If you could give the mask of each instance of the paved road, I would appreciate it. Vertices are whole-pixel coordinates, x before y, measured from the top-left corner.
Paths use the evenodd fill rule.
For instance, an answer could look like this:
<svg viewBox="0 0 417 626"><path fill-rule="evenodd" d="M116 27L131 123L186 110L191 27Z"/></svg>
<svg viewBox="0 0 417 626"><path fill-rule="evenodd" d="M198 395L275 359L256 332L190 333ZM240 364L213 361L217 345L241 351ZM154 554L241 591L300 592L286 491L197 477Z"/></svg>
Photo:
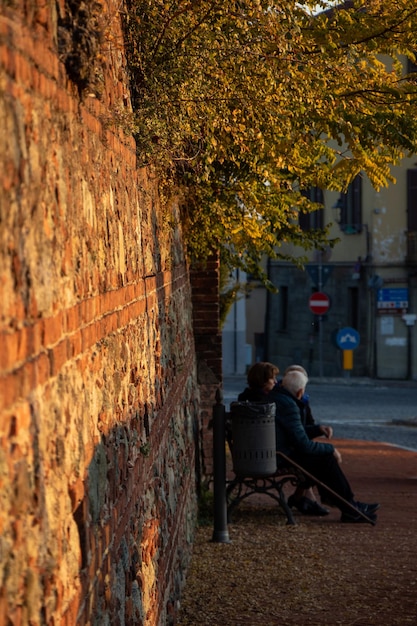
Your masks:
<svg viewBox="0 0 417 626"><path fill-rule="evenodd" d="M413 382L407 383L391 381L387 382L353 378L351 379L312 379L307 388L314 417L319 422L332 425L334 430L334 436L340 438L385 442L408 449L417 451L417 384ZM226 405L236 399L237 395L245 386L245 377L226 377L224 383L224 401Z"/></svg>

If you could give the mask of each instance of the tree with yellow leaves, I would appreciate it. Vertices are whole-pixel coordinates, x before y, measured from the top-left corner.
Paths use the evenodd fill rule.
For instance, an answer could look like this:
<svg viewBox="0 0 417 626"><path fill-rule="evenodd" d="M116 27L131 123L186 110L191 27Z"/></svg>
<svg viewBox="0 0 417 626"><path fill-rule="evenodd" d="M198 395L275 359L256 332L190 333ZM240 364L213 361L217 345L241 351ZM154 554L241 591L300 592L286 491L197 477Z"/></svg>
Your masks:
<svg viewBox="0 0 417 626"><path fill-rule="evenodd" d="M254 0L128 0L124 21L137 133L138 155L142 163L157 166L174 184L176 194L181 198L183 223L190 257L198 260L219 249L228 264L257 274L262 256L280 257L280 243L288 240L307 249L327 245L328 231L301 231L297 214L319 208L305 193L311 187L344 191L357 174L364 171L377 189L390 181L390 167L405 155L417 151L417 74L407 74L406 61L415 62L417 23L417 8L407 0L375 0L334 3L330 10L327 2L309 2Z"/></svg>

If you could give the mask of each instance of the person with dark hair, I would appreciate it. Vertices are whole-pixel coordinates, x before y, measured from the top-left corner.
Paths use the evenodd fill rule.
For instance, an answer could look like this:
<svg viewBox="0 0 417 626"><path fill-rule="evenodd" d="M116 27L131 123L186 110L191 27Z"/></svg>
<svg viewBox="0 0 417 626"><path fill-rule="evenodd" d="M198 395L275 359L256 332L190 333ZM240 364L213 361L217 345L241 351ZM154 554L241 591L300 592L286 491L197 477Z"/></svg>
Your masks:
<svg viewBox="0 0 417 626"><path fill-rule="evenodd" d="M258 392L261 402L265 394L269 393L274 388L277 383L277 376L279 373L279 368L273 364L268 362L257 362L249 370L247 376L248 385L251 390L255 390Z"/></svg>

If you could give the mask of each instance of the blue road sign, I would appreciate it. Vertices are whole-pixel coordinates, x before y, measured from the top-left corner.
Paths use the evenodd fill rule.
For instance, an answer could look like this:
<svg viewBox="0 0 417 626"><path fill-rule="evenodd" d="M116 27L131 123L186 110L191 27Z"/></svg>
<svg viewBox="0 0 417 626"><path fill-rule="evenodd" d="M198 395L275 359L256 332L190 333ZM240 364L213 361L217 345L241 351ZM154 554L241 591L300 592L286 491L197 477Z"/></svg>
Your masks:
<svg viewBox="0 0 417 626"><path fill-rule="evenodd" d="M409 299L408 288L383 288L377 290L377 309L379 313L384 312L404 312L408 309Z"/></svg>
<svg viewBox="0 0 417 626"><path fill-rule="evenodd" d="M332 272L335 266L331 265L322 265L320 270L320 266L317 264L309 264L305 266L305 268L309 275L313 283L317 287L323 287L326 283ZM321 272L321 277L319 276Z"/></svg>
<svg viewBox="0 0 417 626"><path fill-rule="evenodd" d="M360 336L358 332L354 329L350 327L346 327L339 330L336 337L336 342L339 348L343 350L352 350L358 347L360 340Z"/></svg>

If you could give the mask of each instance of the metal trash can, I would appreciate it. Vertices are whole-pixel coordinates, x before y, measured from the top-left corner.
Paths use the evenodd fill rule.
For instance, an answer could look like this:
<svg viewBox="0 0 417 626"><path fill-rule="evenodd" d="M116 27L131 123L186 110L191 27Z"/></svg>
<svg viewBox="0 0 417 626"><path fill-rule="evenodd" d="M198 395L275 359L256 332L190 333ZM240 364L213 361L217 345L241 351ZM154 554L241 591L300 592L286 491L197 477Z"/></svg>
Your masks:
<svg viewBox="0 0 417 626"><path fill-rule="evenodd" d="M232 451L233 469L236 474L255 477L274 474L277 468L275 428L275 420L276 406L274 402L269 404L250 402L232 402L230 406L232 433Z"/></svg>

